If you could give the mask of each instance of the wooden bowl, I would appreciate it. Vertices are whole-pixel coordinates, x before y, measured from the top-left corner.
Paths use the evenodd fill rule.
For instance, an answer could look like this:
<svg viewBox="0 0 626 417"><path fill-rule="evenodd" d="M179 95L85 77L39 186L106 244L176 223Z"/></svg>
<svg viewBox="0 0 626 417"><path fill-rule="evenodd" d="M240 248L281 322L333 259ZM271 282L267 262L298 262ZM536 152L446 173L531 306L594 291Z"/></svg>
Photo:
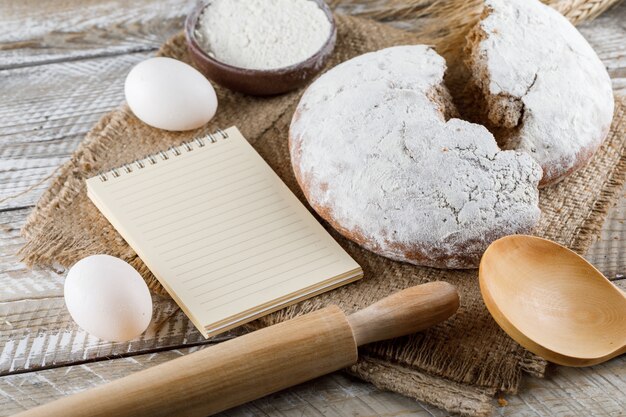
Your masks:
<svg viewBox="0 0 626 417"><path fill-rule="evenodd" d="M201 1L188 16L185 23L185 34L188 47L192 59L199 70L209 79L232 90L252 95L273 95L287 92L299 88L305 84L321 71L332 53L336 42L336 27L332 13L330 9L323 0L311 0L316 2L326 15L331 24L331 32L325 44L313 55L304 61L284 68L266 70L241 68L221 62L210 56L202 49L196 40L194 32L199 16L207 5Z"/></svg>

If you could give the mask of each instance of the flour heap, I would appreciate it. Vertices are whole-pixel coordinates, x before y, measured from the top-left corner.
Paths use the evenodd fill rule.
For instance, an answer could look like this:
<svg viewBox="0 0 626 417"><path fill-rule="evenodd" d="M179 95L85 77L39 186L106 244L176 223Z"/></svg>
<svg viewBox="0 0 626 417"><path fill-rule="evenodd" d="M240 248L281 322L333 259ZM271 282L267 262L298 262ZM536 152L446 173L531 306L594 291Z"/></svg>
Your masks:
<svg viewBox="0 0 626 417"><path fill-rule="evenodd" d="M223 63L242 68L268 70L292 66L308 59L322 48L330 36L332 29L329 19L316 2L309 0L211 0L200 16L194 33L199 44L210 56Z"/></svg>

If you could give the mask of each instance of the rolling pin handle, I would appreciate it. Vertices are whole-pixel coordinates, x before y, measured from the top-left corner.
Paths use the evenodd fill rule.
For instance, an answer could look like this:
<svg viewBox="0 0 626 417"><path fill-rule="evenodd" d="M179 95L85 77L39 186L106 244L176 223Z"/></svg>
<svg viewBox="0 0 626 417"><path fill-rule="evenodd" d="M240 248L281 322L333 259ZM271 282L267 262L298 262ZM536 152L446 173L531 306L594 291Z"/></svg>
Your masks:
<svg viewBox="0 0 626 417"><path fill-rule="evenodd" d="M459 306L459 296L454 286L444 281L437 281L408 288L391 295L349 316L348 320L352 328L356 343L358 346L378 341L399 337L417 332L444 321L455 313Z"/></svg>

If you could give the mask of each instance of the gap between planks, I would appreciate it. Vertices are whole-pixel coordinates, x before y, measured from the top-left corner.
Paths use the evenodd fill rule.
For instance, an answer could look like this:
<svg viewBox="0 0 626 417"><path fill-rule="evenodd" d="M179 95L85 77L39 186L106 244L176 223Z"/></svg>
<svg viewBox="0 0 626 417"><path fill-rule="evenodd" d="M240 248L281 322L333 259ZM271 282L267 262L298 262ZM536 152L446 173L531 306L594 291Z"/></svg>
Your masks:
<svg viewBox="0 0 626 417"><path fill-rule="evenodd" d="M393 393L379 391L371 385L340 373L334 373L224 412L221 416L247 416L251 415L344 417L348 416L398 416L402 415L439 417L448 416L446 412ZM595 416L619 416L623 411L622 399L626 397L626 357L619 357L609 362L589 368L558 368L547 379L529 378L525 379L519 394L506 396L507 406L496 406L495 416L546 416L563 417L575 415L585 415L587 410L593 410ZM0 378L0 415L8 415L68 395L85 390L196 351L205 347L193 347L100 362L39 371L29 374L18 374ZM573 401L563 401L564 397Z"/></svg>
<svg viewBox="0 0 626 417"><path fill-rule="evenodd" d="M343 417L347 415L356 416L392 416L407 415L423 417L444 417L446 413L431 406L423 405L412 400L394 393L379 391L371 385L340 373L335 373L300 385L224 412L219 416L279 416L283 417L308 416ZM9 415L64 396L97 386L198 350L200 348L187 348L152 354L141 355L132 358L114 359L106 363L86 364L42 371L29 375L16 375L0 378L0 415Z"/></svg>

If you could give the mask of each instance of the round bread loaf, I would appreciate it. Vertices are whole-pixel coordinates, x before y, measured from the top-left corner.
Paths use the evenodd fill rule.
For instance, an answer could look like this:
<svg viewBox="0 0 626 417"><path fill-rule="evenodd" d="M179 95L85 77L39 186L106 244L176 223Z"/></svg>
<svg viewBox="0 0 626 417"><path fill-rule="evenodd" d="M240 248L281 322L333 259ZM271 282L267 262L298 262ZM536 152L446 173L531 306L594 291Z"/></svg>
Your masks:
<svg viewBox="0 0 626 417"><path fill-rule="evenodd" d="M443 81L445 60L426 45L394 47L363 55L340 64L323 75L308 88L297 107L290 129L290 151L295 175L309 202L316 211L344 236L381 255L398 260L435 267L462 268L476 267L483 252L492 241L504 235L527 232L535 225L540 216L537 185L541 177L541 169L526 152L500 151L493 136L485 127L454 118L455 111Z"/></svg>
<svg viewBox="0 0 626 417"><path fill-rule="evenodd" d="M599 147L608 133L614 110L614 103L610 78L600 59L582 36L570 22L555 10L535 0L486 0L483 16L468 37L467 63L473 75L473 81L484 98L483 118L503 149L513 149L527 151L542 167L544 174L539 186L555 183L585 164Z"/></svg>

